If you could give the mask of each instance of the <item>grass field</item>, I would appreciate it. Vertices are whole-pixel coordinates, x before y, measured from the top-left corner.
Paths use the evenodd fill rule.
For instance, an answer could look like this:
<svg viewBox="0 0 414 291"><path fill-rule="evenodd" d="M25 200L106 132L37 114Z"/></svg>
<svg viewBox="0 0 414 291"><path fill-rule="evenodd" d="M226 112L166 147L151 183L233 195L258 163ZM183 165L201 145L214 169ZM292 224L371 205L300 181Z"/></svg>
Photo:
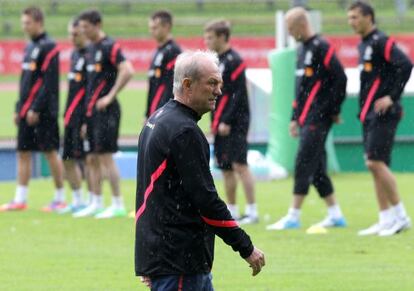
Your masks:
<svg viewBox="0 0 414 291"><path fill-rule="evenodd" d="M131 89L126 89L119 94L118 99L120 101L122 109L122 115L120 133L121 136L137 136L141 128L145 111L147 94L145 90ZM0 139L9 138L15 138L17 130L12 121L15 103L17 99L17 92L11 91L0 91L0 101L2 105L0 108ZM62 129L64 107L66 100L67 92L62 92L60 96L60 128ZM199 123L202 128L206 131L209 125L209 117L207 113Z"/></svg>
<svg viewBox="0 0 414 291"><path fill-rule="evenodd" d="M414 290L414 230L389 238L371 237L357 237L356 232L374 222L377 214L371 180L367 174L342 174L334 176L334 181L341 204L350 226L345 229L329 231L327 235L306 235L305 228L325 216L325 208L314 192L310 193L303 210L303 229L284 232L266 232L265 225L285 214L290 198L292 179L273 182L262 182L257 184L258 201L261 218L260 224L244 227L257 246L265 252L267 265L255 279L250 276L250 269L244 261L218 238L213 269L213 282L217 291L227 290L234 291L313 290L317 291L332 290ZM41 213L38 209L49 201L52 191L51 180L37 180L30 185L30 209L23 213L0 213L0 290L61 290L112 290L146 290L134 276L133 267L133 247L134 231L132 219L97 221L91 218L75 220L68 216ZM414 216L414 200L412 184L414 174L397 174L398 182L408 211ZM132 208L136 184L132 181L123 181L122 188L128 208ZM0 183L1 203L12 199L15 183ZM108 187L104 191L108 203ZM221 182L218 188L222 192ZM239 199L244 200L240 192Z"/></svg>

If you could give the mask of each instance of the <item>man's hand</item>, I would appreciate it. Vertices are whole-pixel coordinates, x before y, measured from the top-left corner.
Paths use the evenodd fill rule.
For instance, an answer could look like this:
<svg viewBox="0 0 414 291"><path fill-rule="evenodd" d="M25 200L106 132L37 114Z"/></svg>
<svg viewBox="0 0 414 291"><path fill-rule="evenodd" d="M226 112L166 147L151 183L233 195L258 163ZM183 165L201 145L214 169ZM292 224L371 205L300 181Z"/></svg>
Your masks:
<svg viewBox="0 0 414 291"><path fill-rule="evenodd" d="M17 125L18 125L19 121L19 114L15 112L13 118L14 124Z"/></svg>
<svg viewBox="0 0 414 291"><path fill-rule="evenodd" d="M336 115L332 116L332 121L337 124L341 124L342 123L342 119L339 113L338 115Z"/></svg>
<svg viewBox="0 0 414 291"><path fill-rule="evenodd" d="M231 130L231 126L222 122L221 122L218 127L218 135L223 136L228 136L230 134Z"/></svg>
<svg viewBox="0 0 414 291"><path fill-rule="evenodd" d="M377 114L381 115L386 113L388 110L393 104L393 102L390 96L388 95L386 95L376 100L374 104L374 110Z"/></svg>
<svg viewBox="0 0 414 291"><path fill-rule="evenodd" d="M80 135L81 139L85 139L87 135L87 124L82 124L81 127L80 131Z"/></svg>
<svg viewBox="0 0 414 291"><path fill-rule="evenodd" d="M29 110L27 113L26 119L27 123L29 126L33 126L37 124L39 121L39 113L37 112L32 111L34 110Z"/></svg>
<svg viewBox="0 0 414 291"><path fill-rule="evenodd" d="M298 123L295 121L291 121L289 127L289 132L292 137L297 137L298 135Z"/></svg>
<svg viewBox="0 0 414 291"><path fill-rule="evenodd" d="M145 276L141 276L140 278L141 282L147 286L149 288L151 288L151 281L149 277Z"/></svg>
<svg viewBox="0 0 414 291"><path fill-rule="evenodd" d="M260 250L255 247L252 253L249 257L245 259L249 264L253 271L252 275L255 276L260 272L263 266L265 266L265 260L264 253Z"/></svg>
<svg viewBox="0 0 414 291"><path fill-rule="evenodd" d="M112 103L114 98L110 95L106 95L98 100L97 101L95 106L98 111L104 111L108 105L109 106Z"/></svg>

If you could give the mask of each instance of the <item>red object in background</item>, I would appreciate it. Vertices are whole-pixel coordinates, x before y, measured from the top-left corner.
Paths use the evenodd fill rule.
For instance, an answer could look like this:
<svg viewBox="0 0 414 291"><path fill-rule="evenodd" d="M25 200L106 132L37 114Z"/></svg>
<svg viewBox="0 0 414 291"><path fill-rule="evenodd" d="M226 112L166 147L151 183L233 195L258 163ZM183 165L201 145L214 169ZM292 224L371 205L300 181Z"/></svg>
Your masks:
<svg viewBox="0 0 414 291"><path fill-rule="evenodd" d="M231 41L232 45L242 56L248 68L264 68L268 67L267 56L270 50L274 49L275 41L274 37L233 37ZM126 57L132 62L137 71L145 72L148 68L155 49L155 42L151 39L117 39ZM25 41L19 40L8 41L0 41L0 74L18 74L21 70L21 62ZM358 55L357 46L360 40L358 36L325 36L334 47L339 58L345 67L356 67L358 63ZM69 60L72 48L71 44L67 41L58 41L58 45L60 52L61 68L62 72L67 72L69 68ZM406 53L414 60L414 35L400 35L393 38L402 49ZM189 49L205 49L202 37L194 37L192 38L178 38L177 41L184 50Z"/></svg>

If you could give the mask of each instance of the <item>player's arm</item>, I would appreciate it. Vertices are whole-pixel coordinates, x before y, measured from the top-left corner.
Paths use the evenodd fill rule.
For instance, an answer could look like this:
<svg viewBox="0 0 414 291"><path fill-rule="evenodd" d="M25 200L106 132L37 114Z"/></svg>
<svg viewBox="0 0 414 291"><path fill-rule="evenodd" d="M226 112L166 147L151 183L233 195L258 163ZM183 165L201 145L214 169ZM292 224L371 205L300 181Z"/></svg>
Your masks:
<svg viewBox="0 0 414 291"><path fill-rule="evenodd" d="M114 85L108 93L107 95L99 99L96 104L96 108L99 110L103 110L110 104L113 102L117 95L124 87L129 81L132 77L134 73L133 67L130 61L126 60L121 51L120 46L117 43L113 44L108 53L111 56L110 61L112 65L116 66L118 73Z"/></svg>
<svg viewBox="0 0 414 291"><path fill-rule="evenodd" d="M41 49L39 61L40 71L41 73L39 78L37 81L40 86L37 94L34 99L33 103L31 105L26 118L30 125L36 124L39 120L39 113L46 109L51 99L58 99L59 89L59 53L57 48L55 44L46 44ZM57 112L52 112L52 114L57 114Z"/></svg>
<svg viewBox="0 0 414 291"><path fill-rule="evenodd" d="M392 38L388 38L388 39L380 44L382 49L384 53L384 57L385 61L389 63L393 67L394 73L392 76L392 86L390 86L390 90L388 95L390 96L393 102L397 101L399 100L403 90L410 77L412 68L412 64L410 60L396 45Z"/></svg>
<svg viewBox="0 0 414 291"><path fill-rule="evenodd" d="M238 106L238 103L241 98L241 94L247 94L246 84L245 69L246 66L244 62L236 62L230 69L230 83L229 87L231 88L231 92L227 95L227 102L223 111L223 113L220 119L220 123L223 123L227 125L231 124L235 117Z"/></svg>
<svg viewBox="0 0 414 291"><path fill-rule="evenodd" d="M330 97L330 105L331 113L332 117L336 117L340 115L341 106L346 97L346 92L347 78L342 65L338 59L336 55L332 46L328 45L322 49L322 55L323 65L327 71L327 75L331 92L333 92Z"/></svg>
<svg viewBox="0 0 414 291"><path fill-rule="evenodd" d="M229 245L244 258L248 258L253 253L253 245L249 237L238 225L229 212L225 203L218 196L209 167L209 162L203 149L203 143L199 136L191 129L188 130L176 137L171 148L171 153L179 173L182 178L184 190L189 194L189 200L199 211L201 219L212 228L216 235L222 238L225 243Z"/></svg>

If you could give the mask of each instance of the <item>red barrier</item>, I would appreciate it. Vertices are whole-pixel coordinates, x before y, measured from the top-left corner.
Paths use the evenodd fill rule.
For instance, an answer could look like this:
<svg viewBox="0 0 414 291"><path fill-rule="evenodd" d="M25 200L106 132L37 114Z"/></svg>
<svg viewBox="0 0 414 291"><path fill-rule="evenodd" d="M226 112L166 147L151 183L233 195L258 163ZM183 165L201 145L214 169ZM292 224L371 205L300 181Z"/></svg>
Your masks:
<svg viewBox="0 0 414 291"><path fill-rule="evenodd" d="M274 48L275 42L274 37L233 37L231 43L237 49L245 60L248 67L253 68L263 68L268 66L267 59L267 55L270 50ZM152 39L120 39L119 42L126 57L131 60L134 66L137 71L146 71L148 67L156 45ZM0 73L5 74L15 74L20 72L22 55L25 42L21 40L15 40L13 41L0 41ZM359 37L355 36L327 36L327 38L335 47L338 55L345 67L355 67L358 62L357 44L359 43ZM400 35L395 37L397 43L414 61L414 35ZM67 41L59 41L61 68L62 72L67 72L71 49L71 44ZM195 37L193 38L178 38L177 40L183 49L201 49L205 48L202 37Z"/></svg>

